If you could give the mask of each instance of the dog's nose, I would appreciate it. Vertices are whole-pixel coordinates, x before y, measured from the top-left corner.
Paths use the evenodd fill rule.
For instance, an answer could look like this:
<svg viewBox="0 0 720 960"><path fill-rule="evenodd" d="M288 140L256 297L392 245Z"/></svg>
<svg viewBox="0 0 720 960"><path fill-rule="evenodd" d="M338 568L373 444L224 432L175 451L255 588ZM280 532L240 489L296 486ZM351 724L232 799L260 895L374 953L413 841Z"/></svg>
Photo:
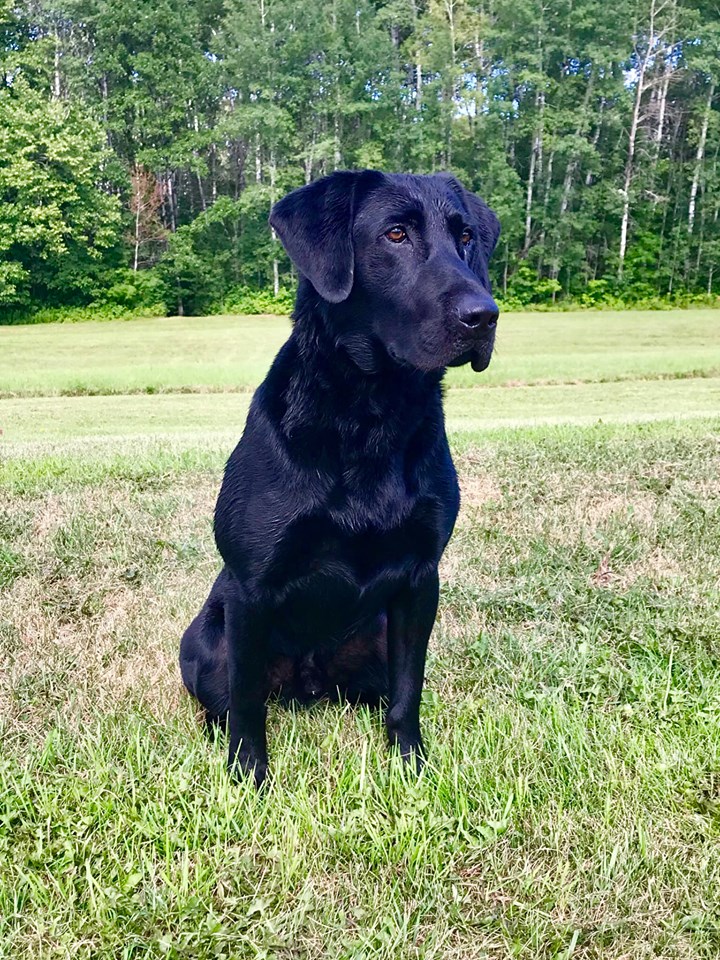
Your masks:
<svg viewBox="0 0 720 960"><path fill-rule="evenodd" d="M488 295L465 294L458 304L458 319L463 326L473 330L480 328L492 328L496 326L499 314L499 310L493 298Z"/></svg>

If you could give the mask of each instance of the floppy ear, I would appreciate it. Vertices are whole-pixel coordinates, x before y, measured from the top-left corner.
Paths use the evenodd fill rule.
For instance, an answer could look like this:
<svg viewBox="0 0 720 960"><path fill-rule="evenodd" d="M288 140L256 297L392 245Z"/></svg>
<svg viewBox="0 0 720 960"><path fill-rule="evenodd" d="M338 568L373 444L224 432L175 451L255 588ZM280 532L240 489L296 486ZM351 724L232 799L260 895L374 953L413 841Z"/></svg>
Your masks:
<svg viewBox="0 0 720 960"><path fill-rule="evenodd" d="M273 206L270 216L270 224L278 234L288 254L298 269L311 283L320 296L332 303L340 303L348 297L352 289L354 272L354 256L352 233L357 186L368 171L339 171L293 191Z"/></svg>
<svg viewBox="0 0 720 960"><path fill-rule="evenodd" d="M466 204L476 223L479 233L478 239L488 261L497 245L501 230L499 219L492 209L478 196L464 189Z"/></svg>
<svg viewBox="0 0 720 960"><path fill-rule="evenodd" d="M444 172L439 175L461 199L471 217L478 239L480 249L484 255L484 263L479 262L481 258L474 256L471 266L483 279L487 279L487 262L490 258L497 244L500 234L500 222L496 215L485 202L482 198L463 187L454 175Z"/></svg>

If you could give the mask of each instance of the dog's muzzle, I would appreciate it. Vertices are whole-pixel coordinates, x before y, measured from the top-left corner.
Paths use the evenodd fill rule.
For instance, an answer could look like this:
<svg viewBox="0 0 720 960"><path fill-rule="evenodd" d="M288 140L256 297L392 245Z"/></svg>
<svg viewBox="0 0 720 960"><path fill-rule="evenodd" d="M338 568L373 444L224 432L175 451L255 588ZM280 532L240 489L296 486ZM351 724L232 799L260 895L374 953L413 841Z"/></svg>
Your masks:
<svg viewBox="0 0 720 960"><path fill-rule="evenodd" d="M485 290L463 294L455 304L456 328L459 339L468 346L458 358L451 362L450 366L458 366L469 362L476 372L483 372L490 363L493 349L499 310L493 298Z"/></svg>

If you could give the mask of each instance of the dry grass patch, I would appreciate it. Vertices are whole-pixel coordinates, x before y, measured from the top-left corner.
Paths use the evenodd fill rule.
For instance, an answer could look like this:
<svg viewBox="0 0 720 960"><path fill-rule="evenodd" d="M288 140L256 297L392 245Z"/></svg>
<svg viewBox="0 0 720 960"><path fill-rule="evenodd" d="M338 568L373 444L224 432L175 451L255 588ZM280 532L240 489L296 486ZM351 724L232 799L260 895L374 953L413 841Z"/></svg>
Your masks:
<svg viewBox="0 0 720 960"><path fill-rule="evenodd" d="M37 738L45 735L57 709L78 730L100 711L108 714L132 706L145 706L160 719L177 708L180 688L176 657L180 634L208 591L217 561L209 531L216 483L180 477L161 494L134 490L126 485L115 486L109 496L107 489L90 488L50 493L24 505L32 514L31 536L15 538L25 572L3 591L3 615L14 626L15 638L11 648L4 651L5 668L0 679L3 720ZM44 709L39 716L34 701L21 693L44 684Z"/></svg>

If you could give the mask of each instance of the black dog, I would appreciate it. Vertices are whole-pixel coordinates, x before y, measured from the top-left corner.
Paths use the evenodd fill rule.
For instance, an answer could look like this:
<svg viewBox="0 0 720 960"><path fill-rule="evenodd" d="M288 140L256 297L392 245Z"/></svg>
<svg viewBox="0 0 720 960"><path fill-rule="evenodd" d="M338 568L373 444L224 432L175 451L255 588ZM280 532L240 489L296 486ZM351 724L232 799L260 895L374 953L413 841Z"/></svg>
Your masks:
<svg viewBox="0 0 720 960"><path fill-rule="evenodd" d="M487 263L498 239L499 223L486 204L449 175L388 175L371 170L336 173L290 193L273 208L270 221L301 274L292 333L254 397L243 436L228 462L215 513L215 539L225 564L201 610L183 636L180 657L183 683L205 708L208 722L222 722L229 713L229 769L252 772L259 785L266 775L266 700L274 693L286 698L343 697L372 704L388 699L386 722L391 743L420 765L423 748L418 718L427 646L438 604L438 563L451 534L459 506L459 490L444 427L440 385L446 366L470 362L477 372L487 368L493 348L498 309L490 294Z"/></svg>

